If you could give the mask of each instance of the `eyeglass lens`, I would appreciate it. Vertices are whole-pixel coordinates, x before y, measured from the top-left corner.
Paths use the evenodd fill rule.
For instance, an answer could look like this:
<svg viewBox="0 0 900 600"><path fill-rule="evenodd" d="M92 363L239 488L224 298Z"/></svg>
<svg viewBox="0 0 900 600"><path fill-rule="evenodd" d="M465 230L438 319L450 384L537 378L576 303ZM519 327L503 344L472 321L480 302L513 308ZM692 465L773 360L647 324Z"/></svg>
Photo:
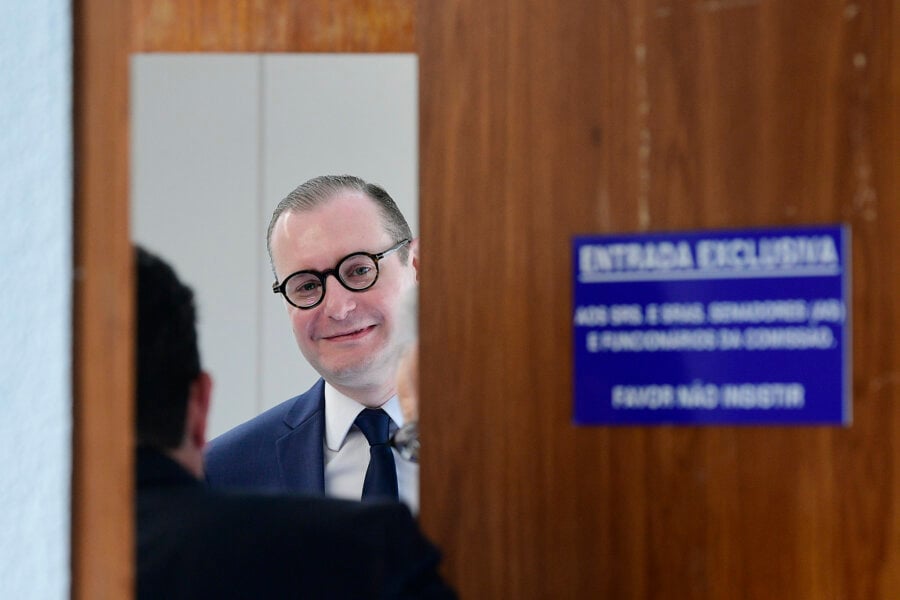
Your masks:
<svg viewBox="0 0 900 600"><path fill-rule="evenodd" d="M355 254L347 257L340 262L336 269L335 275L343 286L351 290L360 291L372 286L377 278L378 272L376 261L366 254ZM320 276L314 273L297 273L289 278L285 284L285 293L291 302L301 307L313 305L319 301L324 292L324 282Z"/></svg>

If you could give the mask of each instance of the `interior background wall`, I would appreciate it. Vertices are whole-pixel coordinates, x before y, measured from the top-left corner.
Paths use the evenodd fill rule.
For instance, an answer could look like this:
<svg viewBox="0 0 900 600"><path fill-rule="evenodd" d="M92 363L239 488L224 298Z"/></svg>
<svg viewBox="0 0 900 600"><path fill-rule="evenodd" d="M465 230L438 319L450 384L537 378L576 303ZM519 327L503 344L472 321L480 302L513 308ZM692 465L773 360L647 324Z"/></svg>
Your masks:
<svg viewBox="0 0 900 600"><path fill-rule="evenodd" d="M457 0L419 3L418 22L421 97L421 224L423 240L420 325L423 393L423 521L446 552L449 576L467 598L892 598L900 596L900 465L898 449L900 360L896 338L898 283L898 108L900 15L894 1L738 0L679 2L660 0L546 3ZM849 427L576 427L572 425L572 276L569 241L574 234L837 223L850 224L853 237L853 426Z"/></svg>
<svg viewBox="0 0 900 600"><path fill-rule="evenodd" d="M69 549L72 405L71 358L72 168L71 15L69 3L57 0L38 3L3 3L0 7L0 148L0 363L0 574L4 596L27 599L67 598L69 593Z"/></svg>

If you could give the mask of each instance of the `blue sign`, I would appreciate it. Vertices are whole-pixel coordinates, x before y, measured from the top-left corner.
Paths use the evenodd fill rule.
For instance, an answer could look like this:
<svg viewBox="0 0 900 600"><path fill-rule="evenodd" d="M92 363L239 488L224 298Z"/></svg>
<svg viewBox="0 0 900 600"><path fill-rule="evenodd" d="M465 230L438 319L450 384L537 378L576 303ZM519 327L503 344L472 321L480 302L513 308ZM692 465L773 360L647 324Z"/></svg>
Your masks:
<svg viewBox="0 0 900 600"><path fill-rule="evenodd" d="M782 229L574 237L573 242L574 290L574 419L577 424L849 424L851 417L850 384L849 230L843 226Z"/></svg>

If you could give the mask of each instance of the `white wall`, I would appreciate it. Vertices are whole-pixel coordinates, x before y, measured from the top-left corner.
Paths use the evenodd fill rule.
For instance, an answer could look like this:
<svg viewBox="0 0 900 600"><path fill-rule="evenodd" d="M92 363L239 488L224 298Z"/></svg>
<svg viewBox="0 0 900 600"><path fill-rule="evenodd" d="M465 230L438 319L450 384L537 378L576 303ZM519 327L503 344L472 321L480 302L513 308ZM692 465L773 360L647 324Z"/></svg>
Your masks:
<svg viewBox="0 0 900 600"><path fill-rule="evenodd" d="M271 292L272 275L265 250L265 232L273 207L296 186L315 175L350 173L383 185L397 202L415 232L418 228L418 161L417 64L415 55L285 54L145 54L132 58L132 223L135 240L169 260L196 293L200 318L200 342L203 359L215 382L210 432L213 436L308 388L318 377L301 356L292 337L282 301Z"/></svg>
<svg viewBox="0 0 900 600"><path fill-rule="evenodd" d="M0 597L23 599L67 598L69 594L69 555L71 452L71 280L72 274L71 35L70 1L42 0L38 2L2 2L0 10L0 230L0 422Z"/></svg>

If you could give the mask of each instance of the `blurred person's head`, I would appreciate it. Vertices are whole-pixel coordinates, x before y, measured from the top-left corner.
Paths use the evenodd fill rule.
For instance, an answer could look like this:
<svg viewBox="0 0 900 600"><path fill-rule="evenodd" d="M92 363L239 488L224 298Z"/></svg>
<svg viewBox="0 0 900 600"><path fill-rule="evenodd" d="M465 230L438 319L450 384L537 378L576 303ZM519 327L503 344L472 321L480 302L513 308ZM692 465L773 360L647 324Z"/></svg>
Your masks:
<svg viewBox="0 0 900 600"><path fill-rule="evenodd" d="M199 477L202 473L202 451L206 441L206 418L208 413L211 381L208 375L201 370L196 327L196 315L192 290L180 282L173 269L160 258L137 246L135 253L137 324L137 444L166 452Z"/></svg>

